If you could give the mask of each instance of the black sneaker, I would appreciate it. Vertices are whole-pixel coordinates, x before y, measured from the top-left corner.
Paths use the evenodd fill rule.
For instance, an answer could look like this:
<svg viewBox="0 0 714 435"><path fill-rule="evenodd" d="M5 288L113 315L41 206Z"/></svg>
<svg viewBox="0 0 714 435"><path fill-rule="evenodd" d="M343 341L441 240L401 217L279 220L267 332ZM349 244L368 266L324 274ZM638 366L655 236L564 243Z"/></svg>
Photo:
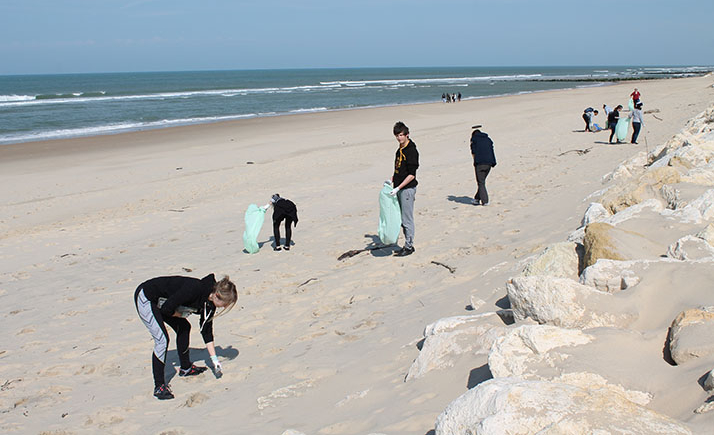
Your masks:
<svg viewBox="0 0 714 435"><path fill-rule="evenodd" d="M198 375L202 373L208 369L207 367L200 367L193 365L190 368L186 369L180 369L179 372L179 376L182 377L193 376Z"/></svg>
<svg viewBox="0 0 714 435"><path fill-rule="evenodd" d="M289 251L290 249L290 247L289 246L285 246L282 248L286 251Z"/></svg>
<svg viewBox="0 0 714 435"><path fill-rule="evenodd" d="M162 400L172 399L175 397L174 396L168 384L163 384L161 385L156 387L153 394L157 399Z"/></svg>
<svg viewBox="0 0 714 435"><path fill-rule="evenodd" d="M272 249L275 251L281 251L281 247L280 246L276 246Z"/></svg>
<svg viewBox="0 0 714 435"><path fill-rule="evenodd" d="M409 248L405 247L406 248L402 248L399 252L398 250L394 255L400 257L411 255L415 250L413 247Z"/></svg>

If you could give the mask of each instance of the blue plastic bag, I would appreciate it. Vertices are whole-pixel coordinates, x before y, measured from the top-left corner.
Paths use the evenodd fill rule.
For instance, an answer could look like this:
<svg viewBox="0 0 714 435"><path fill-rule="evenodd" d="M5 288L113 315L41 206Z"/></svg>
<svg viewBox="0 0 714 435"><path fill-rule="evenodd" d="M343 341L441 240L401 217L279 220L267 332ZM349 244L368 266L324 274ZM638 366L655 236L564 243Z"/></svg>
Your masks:
<svg viewBox="0 0 714 435"><path fill-rule="evenodd" d="M245 229L243 236L244 247L247 252L253 254L259 252L259 247L257 240L260 231L264 222L266 210L251 203L245 213Z"/></svg>
<svg viewBox="0 0 714 435"><path fill-rule="evenodd" d="M384 245L389 245L396 244L399 234L401 226L401 211L397 197L389 195L393 188L387 183L385 183L379 194L380 213L378 234L381 241Z"/></svg>

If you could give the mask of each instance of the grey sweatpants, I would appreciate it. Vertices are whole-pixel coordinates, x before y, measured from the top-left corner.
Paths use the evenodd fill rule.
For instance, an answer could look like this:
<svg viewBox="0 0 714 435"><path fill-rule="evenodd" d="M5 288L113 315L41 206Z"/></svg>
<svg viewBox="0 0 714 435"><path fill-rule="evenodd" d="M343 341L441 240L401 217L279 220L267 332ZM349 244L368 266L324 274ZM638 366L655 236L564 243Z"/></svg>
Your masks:
<svg viewBox="0 0 714 435"><path fill-rule="evenodd" d="M405 238L404 248L413 248L413 243L415 230L414 215L414 204L416 191L416 187L408 188L403 189L398 192L398 197L401 211L402 227Z"/></svg>

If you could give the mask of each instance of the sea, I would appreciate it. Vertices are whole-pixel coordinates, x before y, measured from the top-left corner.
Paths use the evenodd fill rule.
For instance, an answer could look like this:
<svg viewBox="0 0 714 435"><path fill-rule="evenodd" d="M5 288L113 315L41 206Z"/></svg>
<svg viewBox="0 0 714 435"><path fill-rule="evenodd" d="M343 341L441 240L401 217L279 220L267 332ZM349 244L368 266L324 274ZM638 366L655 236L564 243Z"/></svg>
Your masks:
<svg viewBox="0 0 714 435"><path fill-rule="evenodd" d="M442 94L460 94L463 100L503 95L528 93L567 88L605 86L616 81L696 76L714 71L713 66L645 67L450 67L404 68L302 69L164 72L108 73L46 75L0 75L0 145L53 139L81 137L239 119L384 106L442 102Z"/></svg>

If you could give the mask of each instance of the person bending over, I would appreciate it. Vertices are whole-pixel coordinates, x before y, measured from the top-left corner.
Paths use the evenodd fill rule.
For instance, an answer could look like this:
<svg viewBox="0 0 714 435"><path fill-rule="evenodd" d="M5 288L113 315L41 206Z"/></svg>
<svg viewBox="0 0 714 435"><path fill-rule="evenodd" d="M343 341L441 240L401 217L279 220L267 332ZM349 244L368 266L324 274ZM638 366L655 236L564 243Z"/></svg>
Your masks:
<svg viewBox="0 0 714 435"><path fill-rule="evenodd" d="M281 239L280 232L280 225L284 220L285 224L285 242L282 249L287 251L290 250L292 231L292 224L296 226L298 222L297 207L291 200L281 197L276 193L271 198L270 202L264 207L267 210L271 205L274 209L273 214L273 227L275 244L273 249L276 251L281 251L280 243Z"/></svg>
<svg viewBox="0 0 714 435"><path fill-rule="evenodd" d="M237 300L236 286L226 276L217 283L213 273L201 279L181 276L168 276L152 278L139 285L134 294L134 300L138 314L154 340L154 347L152 355L152 367L154 382L154 396L161 400L174 398L172 391L165 379L165 366L167 349L170 341L165 324L169 325L176 333L176 344L180 365L179 376L183 377L199 375L208 368L192 364L189 354L189 342L191 325L187 318L191 314L199 314L199 327L217 377L220 377L222 368L216 354L213 335L213 318L228 312L235 304ZM216 316L216 308L222 308L221 312Z"/></svg>

